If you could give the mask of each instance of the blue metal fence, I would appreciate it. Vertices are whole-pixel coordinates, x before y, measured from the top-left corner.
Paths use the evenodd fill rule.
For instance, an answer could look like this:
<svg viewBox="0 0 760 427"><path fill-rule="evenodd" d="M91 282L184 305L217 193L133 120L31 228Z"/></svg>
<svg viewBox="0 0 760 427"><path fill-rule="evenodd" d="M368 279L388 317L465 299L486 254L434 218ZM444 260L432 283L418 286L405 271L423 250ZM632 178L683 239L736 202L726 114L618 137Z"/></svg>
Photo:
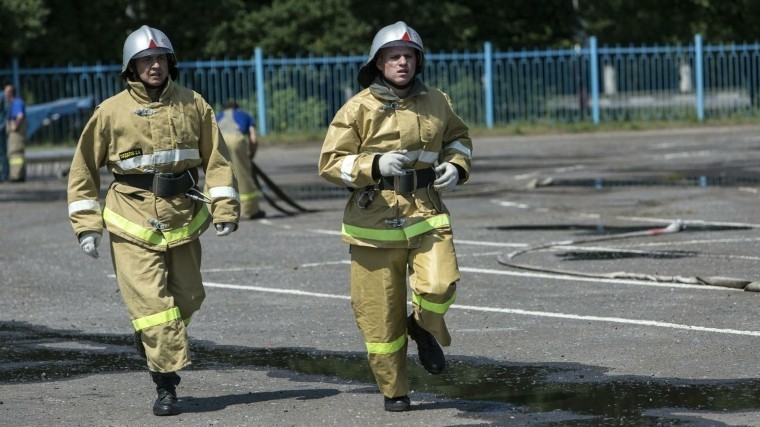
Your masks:
<svg viewBox="0 0 760 427"><path fill-rule="evenodd" d="M497 51L487 42L480 52L427 53L423 79L429 84L440 88L449 94L457 111L470 125L489 128L517 123L559 123L666 120L699 120L759 114L757 92L760 85L760 44L704 45L698 34L691 43L683 46L599 46L592 36L586 46L563 50ZM318 132L325 129L334 114L348 98L359 90L355 75L367 57L358 56L275 58L265 57L259 48L251 58L179 62L179 82L201 93L217 109L227 98L235 98L257 117L259 134ZM28 103L42 103L70 97L91 97L95 104L123 89L118 63L46 68L22 68L16 59L10 69L0 69L0 80L14 82Z"/></svg>

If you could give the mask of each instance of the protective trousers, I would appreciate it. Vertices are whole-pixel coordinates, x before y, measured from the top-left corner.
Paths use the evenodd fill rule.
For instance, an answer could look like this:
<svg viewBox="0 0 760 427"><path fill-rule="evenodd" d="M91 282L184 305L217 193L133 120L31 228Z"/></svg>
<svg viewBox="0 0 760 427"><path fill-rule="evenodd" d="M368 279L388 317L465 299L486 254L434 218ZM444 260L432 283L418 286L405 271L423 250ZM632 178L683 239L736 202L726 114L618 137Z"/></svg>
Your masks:
<svg viewBox="0 0 760 427"><path fill-rule="evenodd" d="M186 327L194 313L200 308L205 296L200 270L202 252L200 240L196 239L188 243L169 249L165 252L147 249L113 234L109 235L113 264L119 288L131 318L135 331L140 331L147 358L147 364L150 371L165 373L177 371L190 364L189 349Z"/></svg>
<svg viewBox="0 0 760 427"><path fill-rule="evenodd" d="M24 181L26 177L25 150L25 136L20 132L10 132L8 135L8 144L7 153L9 164L9 179L12 181Z"/></svg>
<svg viewBox="0 0 760 427"><path fill-rule="evenodd" d="M406 287L407 267L409 271L409 282L412 292L412 305L417 323L433 335L442 346L450 346L451 339L444 320L444 314L455 299L456 282L460 279L451 231L436 230L422 237L420 246L412 249L402 248L374 248L351 245L351 300L356 322L365 340L369 363L377 383L383 395L390 398L408 395L407 358L407 298Z"/></svg>
<svg viewBox="0 0 760 427"><path fill-rule="evenodd" d="M259 211L259 203L260 193L254 183L250 152L250 143L249 139L246 135L239 132L233 133L224 133L223 138L229 150L233 168L237 180L241 206L241 218L250 218Z"/></svg>

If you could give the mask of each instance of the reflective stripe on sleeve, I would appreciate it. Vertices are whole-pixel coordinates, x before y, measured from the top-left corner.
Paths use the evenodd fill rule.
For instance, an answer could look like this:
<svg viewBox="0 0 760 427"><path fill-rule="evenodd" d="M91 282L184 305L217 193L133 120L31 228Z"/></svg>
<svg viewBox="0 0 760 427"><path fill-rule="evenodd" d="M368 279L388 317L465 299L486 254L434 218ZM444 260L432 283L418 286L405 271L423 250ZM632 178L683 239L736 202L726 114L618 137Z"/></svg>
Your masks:
<svg viewBox="0 0 760 427"><path fill-rule="evenodd" d="M81 211L89 210L93 210L97 212L101 212L100 204L98 200L81 200L70 203L68 207L68 211L70 216L75 213Z"/></svg>
<svg viewBox="0 0 760 427"><path fill-rule="evenodd" d="M438 158L439 154L438 152L422 151L419 156L418 161L421 162L430 163L434 163Z"/></svg>
<svg viewBox="0 0 760 427"><path fill-rule="evenodd" d="M240 198L236 190L232 187L228 186L222 187L213 187L208 189L211 198L221 198L225 197L234 199L239 201Z"/></svg>
<svg viewBox="0 0 760 427"><path fill-rule="evenodd" d="M204 204L198 213L187 226L161 232L151 228L145 228L127 219L107 208L103 211L103 217L106 222L145 242L158 246L167 246L172 243L192 235L199 230L210 214Z"/></svg>
<svg viewBox="0 0 760 427"><path fill-rule="evenodd" d="M461 153L467 157L467 158L471 158L472 154L471 155L471 150L459 141L458 140L452 142L445 147L445 149L452 149L457 151Z"/></svg>
<svg viewBox="0 0 760 427"><path fill-rule="evenodd" d="M176 319L180 318L180 310L176 306L165 311L157 313L133 320L132 323L136 332L146 328L169 322Z"/></svg>
<svg viewBox="0 0 760 427"><path fill-rule="evenodd" d="M412 302L417 304L421 309L425 310L439 314L445 314L448 310L451 305L455 302L456 296L456 291L449 300L444 303L436 303L430 302L424 299L416 293L412 293Z"/></svg>
<svg viewBox="0 0 760 427"><path fill-rule="evenodd" d="M352 187L356 188L356 184L354 184L352 177L352 173L353 167L357 157L356 155L349 155L345 156L341 164L341 178L343 182Z"/></svg>
<svg viewBox="0 0 760 427"><path fill-rule="evenodd" d="M365 343L368 353L373 354L390 354L398 351L405 345L407 338L406 332L400 337L392 342L386 343Z"/></svg>

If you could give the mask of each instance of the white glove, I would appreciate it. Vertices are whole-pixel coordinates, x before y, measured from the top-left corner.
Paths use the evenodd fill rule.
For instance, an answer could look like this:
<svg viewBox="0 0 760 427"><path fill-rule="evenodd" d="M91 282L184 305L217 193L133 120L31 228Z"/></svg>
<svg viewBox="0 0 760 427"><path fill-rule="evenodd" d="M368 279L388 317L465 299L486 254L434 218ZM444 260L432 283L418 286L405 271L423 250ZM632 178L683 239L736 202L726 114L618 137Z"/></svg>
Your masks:
<svg viewBox="0 0 760 427"><path fill-rule="evenodd" d="M435 170L437 177L433 184L435 189L442 192L447 191L451 191L456 185L459 180L459 176L458 169L452 164L448 162L444 162L435 168Z"/></svg>
<svg viewBox="0 0 760 427"><path fill-rule="evenodd" d="M404 174L404 165L411 163L413 159L406 155L407 150L400 150L387 153L381 155L378 161L379 171L382 176L399 176Z"/></svg>
<svg viewBox="0 0 760 427"><path fill-rule="evenodd" d="M214 224L216 229L216 235L219 236L226 236L230 234L234 231L235 226L233 223L227 222L221 222L223 223L218 223Z"/></svg>
<svg viewBox="0 0 760 427"><path fill-rule="evenodd" d="M99 258L98 248L100 244L102 235L97 232L88 231L81 234L79 238L80 247L84 253L88 255L93 258Z"/></svg>

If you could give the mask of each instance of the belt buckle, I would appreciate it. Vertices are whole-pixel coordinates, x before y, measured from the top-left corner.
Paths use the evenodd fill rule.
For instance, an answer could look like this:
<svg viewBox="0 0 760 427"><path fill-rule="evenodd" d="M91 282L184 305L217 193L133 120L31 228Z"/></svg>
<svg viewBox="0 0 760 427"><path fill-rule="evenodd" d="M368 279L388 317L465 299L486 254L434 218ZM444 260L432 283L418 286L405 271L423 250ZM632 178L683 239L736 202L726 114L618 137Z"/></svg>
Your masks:
<svg viewBox="0 0 760 427"><path fill-rule="evenodd" d="M394 191L398 194L408 194L412 193L416 190L417 186L417 177L415 169L409 169L405 170L403 175L394 176L393 185L394 183Z"/></svg>

